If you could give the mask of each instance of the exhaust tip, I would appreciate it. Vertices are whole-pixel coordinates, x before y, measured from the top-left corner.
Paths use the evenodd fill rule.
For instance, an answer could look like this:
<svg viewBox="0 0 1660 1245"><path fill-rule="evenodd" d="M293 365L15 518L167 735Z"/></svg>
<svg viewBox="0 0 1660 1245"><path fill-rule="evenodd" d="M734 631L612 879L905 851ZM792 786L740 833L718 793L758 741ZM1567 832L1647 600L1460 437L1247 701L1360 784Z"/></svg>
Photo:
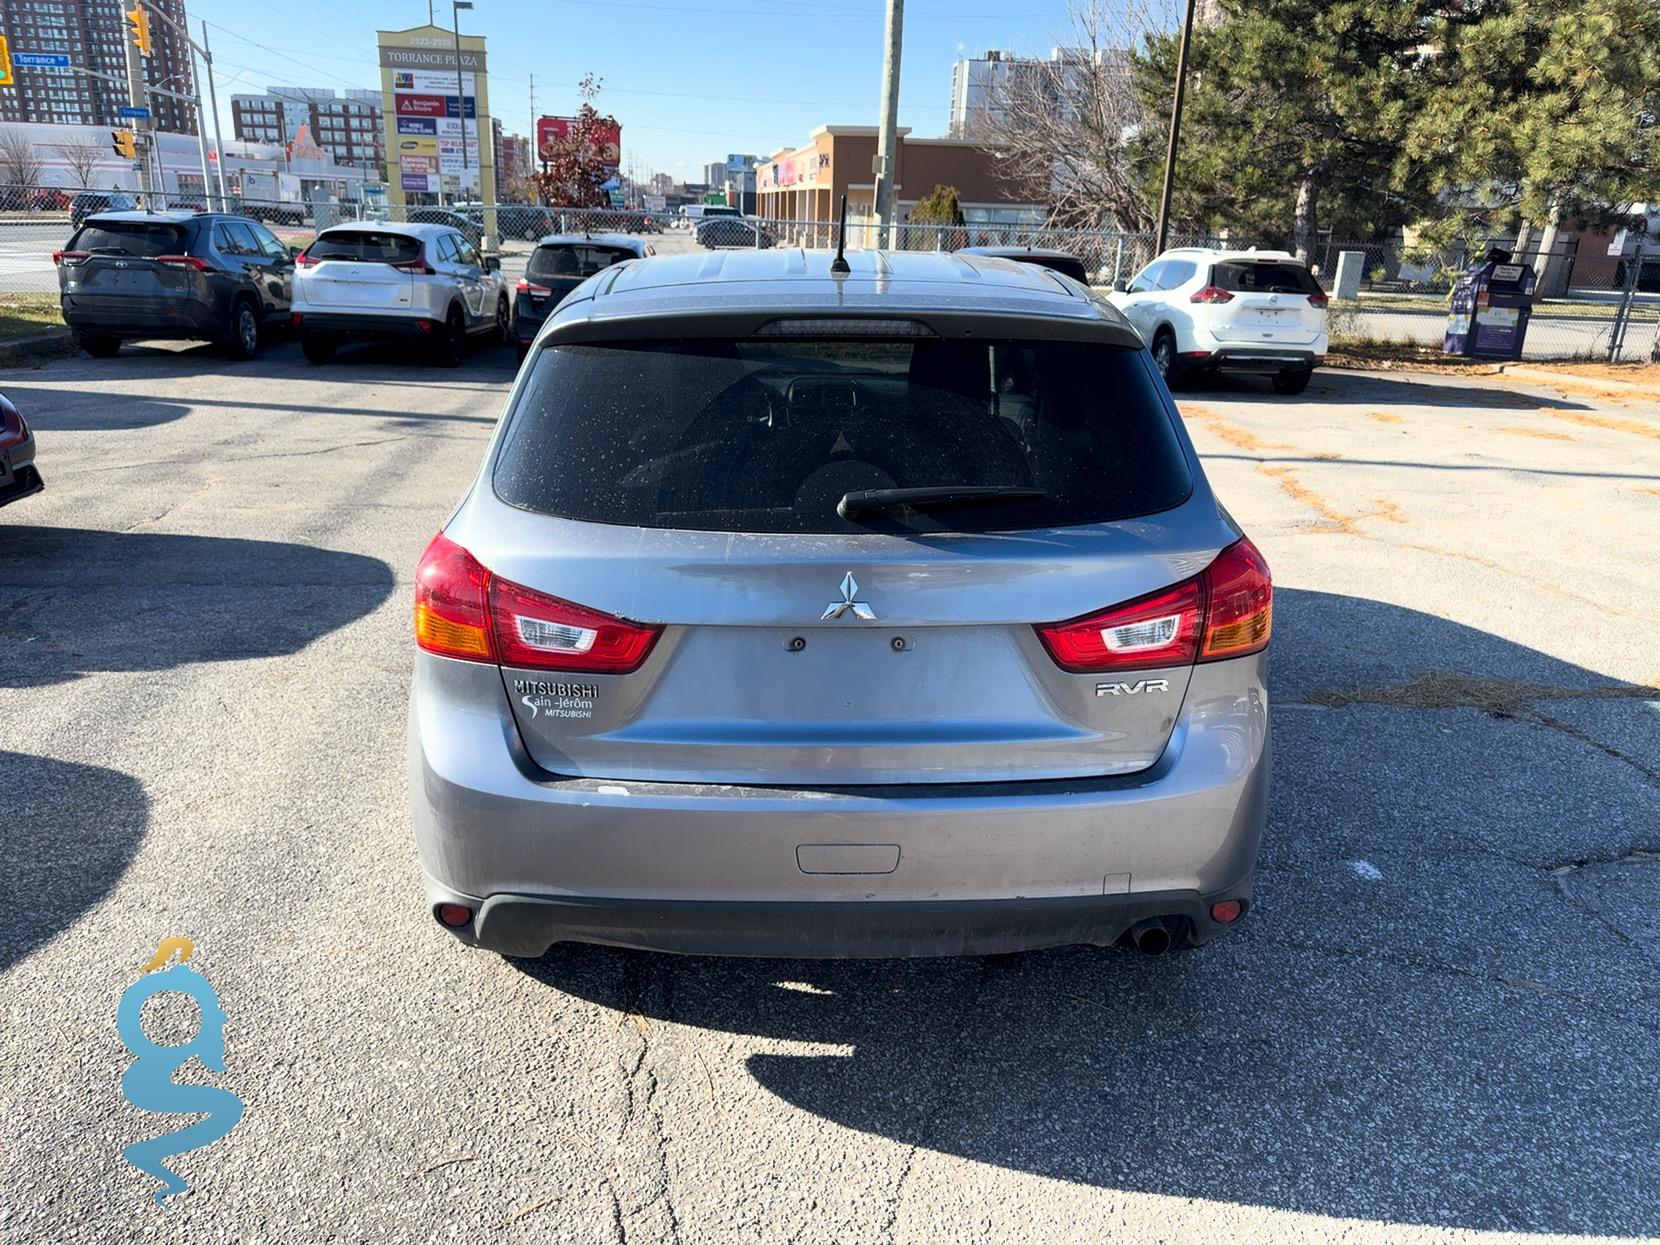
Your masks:
<svg viewBox="0 0 1660 1245"><path fill-rule="evenodd" d="M1161 919L1155 917L1141 920L1134 924L1129 931L1131 939L1139 951L1148 956L1159 956L1167 952L1171 943L1171 936Z"/></svg>

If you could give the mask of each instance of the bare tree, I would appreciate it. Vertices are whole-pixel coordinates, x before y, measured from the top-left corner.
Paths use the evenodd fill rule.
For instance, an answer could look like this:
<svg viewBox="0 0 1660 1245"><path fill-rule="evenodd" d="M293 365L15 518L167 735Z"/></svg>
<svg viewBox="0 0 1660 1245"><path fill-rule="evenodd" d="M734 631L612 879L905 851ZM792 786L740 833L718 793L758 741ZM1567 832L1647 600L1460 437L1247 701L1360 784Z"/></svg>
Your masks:
<svg viewBox="0 0 1660 1245"><path fill-rule="evenodd" d="M43 166L34 146L23 131L14 129L0 134L0 186L23 187L33 187L40 183Z"/></svg>
<svg viewBox="0 0 1660 1245"><path fill-rule="evenodd" d="M1008 62L989 92L987 119L979 135L1001 155L1000 170L1007 180L1028 187L1050 208L1050 225L1143 232L1155 228L1156 204L1148 201L1141 188L1156 182L1141 165L1153 158L1150 145L1133 143L1149 119L1131 81L1130 53L1149 32L1167 30L1174 18L1170 0L1070 0L1064 42L1051 60Z"/></svg>
<svg viewBox="0 0 1660 1245"><path fill-rule="evenodd" d="M53 151L69 165L76 188L83 190L89 189L96 173L106 154L104 145L93 139L82 137L54 145Z"/></svg>

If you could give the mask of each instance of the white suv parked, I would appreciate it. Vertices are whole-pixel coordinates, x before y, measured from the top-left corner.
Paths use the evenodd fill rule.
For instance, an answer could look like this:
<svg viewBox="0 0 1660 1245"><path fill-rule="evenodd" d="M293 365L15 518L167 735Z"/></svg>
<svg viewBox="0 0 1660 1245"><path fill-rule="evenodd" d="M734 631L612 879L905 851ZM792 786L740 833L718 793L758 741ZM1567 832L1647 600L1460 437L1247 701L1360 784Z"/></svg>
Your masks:
<svg viewBox="0 0 1660 1245"><path fill-rule="evenodd" d="M482 257L465 235L446 225L359 222L326 228L296 259L292 305L293 319L306 357L314 363L327 362L341 343L353 340L404 340L431 346L437 360L452 367L460 362L467 337L486 335L503 342L510 340L511 296L497 257Z"/></svg>
<svg viewBox="0 0 1660 1245"><path fill-rule="evenodd" d="M1202 371L1270 373L1277 393L1301 394L1328 349L1327 297L1305 265L1285 251L1178 248L1163 253L1133 278L1128 287L1109 296L1148 343L1154 360L1172 388L1187 374Z"/></svg>

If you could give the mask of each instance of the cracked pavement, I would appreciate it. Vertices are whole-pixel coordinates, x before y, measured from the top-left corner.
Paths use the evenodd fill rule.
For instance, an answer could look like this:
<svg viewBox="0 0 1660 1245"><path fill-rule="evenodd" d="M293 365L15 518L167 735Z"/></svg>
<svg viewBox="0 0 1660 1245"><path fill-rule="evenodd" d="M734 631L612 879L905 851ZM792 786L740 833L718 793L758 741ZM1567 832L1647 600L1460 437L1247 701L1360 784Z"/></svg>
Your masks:
<svg viewBox="0 0 1660 1245"><path fill-rule="evenodd" d="M665 1242L1470 1241L1660 1237L1660 729L1659 412L1636 402L1493 380L1326 372L1297 400L1247 380L1178 395L1217 491L1273 564L1278 593L1271 674L1277 768L1255 907L1244 927L1200 951L1157 959L1079 948L982 960L826 963L683 959L577 947L532 964L462 949L424 915L402 785L410 578L417 556L475 471L513 369L510 353L487 351L450 372L371 350L313 369L287 341L246 365L204 347L128 349L112 362L73 358L0 377L36 429L47 492L0 513L0 873L11 883L0 927L0 1240ZM165 935L188 934L230 1017L225 1085L248 1104L233 1133L177 1162L193 1187L167 1214L120 1147L179 1125L123 1103L115 1002Z"/></svg>

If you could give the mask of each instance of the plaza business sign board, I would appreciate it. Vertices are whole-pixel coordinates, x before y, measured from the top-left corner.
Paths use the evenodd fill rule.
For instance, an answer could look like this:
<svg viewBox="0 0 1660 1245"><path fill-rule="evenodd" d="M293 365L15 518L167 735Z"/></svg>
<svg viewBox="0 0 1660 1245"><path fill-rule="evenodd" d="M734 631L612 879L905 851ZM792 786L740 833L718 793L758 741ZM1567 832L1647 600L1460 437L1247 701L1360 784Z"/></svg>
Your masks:
<svg viewBox="0 0 1660 1245"><path fill-rule="evenodd" d="M493 200L494 170L481 167L479 138L481 118L488 118L487 69L483 38L462 35L459 63L453 33L431 26L396 32L378 32L391 202L405 204L407 193L435 194L456 187L488 202Z"/></svg>

